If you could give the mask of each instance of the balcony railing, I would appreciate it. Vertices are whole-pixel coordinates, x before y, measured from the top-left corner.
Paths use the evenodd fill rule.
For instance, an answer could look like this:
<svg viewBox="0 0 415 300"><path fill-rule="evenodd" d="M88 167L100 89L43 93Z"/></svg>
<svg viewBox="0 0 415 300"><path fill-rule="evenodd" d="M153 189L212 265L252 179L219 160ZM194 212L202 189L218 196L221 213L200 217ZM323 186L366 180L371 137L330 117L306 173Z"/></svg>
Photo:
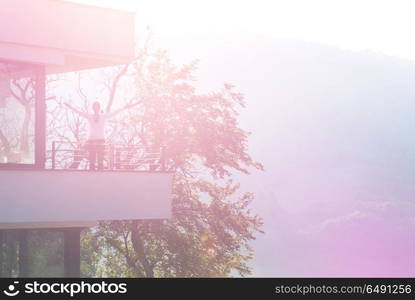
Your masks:
<svg viewBox="0 0 415 300"><path fill-rule="evenodd" d="M156 151L150 151L144 147L140 146L136 146L116 144L111 144L107 143L102 145L103 153L103 170L150 171L165 171L163 160L163 152L161 148ZM53 140L51 150L47 151L46 169L59 170L90 170L88 145Z"/></svg>

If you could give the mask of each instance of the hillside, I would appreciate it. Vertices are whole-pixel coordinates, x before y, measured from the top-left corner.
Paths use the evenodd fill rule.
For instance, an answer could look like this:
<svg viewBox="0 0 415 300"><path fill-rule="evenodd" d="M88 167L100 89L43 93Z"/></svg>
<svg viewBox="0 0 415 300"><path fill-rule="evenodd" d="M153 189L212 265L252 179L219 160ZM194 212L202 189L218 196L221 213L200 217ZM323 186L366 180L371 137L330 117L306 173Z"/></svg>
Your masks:
<svg viewBox="0 0 415 300"><path fill-rule="evenodd" d="M193 58L200 58L199 86L202 90L217 89L223 81L235 84L246 96L247 108L241 115L241 125L252 132L250 147L252 155L266 166L265 172L256 172L249 176L240 176L243 190L253 191L257 196L252 208L264 218L266 234L259 237L255 244L254 276L415 276L412 254L415 250L413 235L415 220L414 183L415 175L415 142L413 138L415 109L415 87L412 82L415 77L415 66L413 62L369 52L352 52L329 46L298 41L277 40L251 35L235 35L216 38L196 38L189 41L162 41L161 45L172 52L173 57L181 63Z"/></svg>

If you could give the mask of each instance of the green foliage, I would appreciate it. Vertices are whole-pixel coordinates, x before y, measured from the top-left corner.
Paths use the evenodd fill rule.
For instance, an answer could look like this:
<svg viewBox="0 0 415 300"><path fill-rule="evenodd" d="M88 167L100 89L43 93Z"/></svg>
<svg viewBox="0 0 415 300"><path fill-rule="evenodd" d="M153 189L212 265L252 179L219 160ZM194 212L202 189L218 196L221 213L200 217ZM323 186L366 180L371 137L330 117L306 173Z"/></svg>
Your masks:
<svg viewBox="0 0 415 300"><path fill-rule="evenodd" d="M58 230L28 230L24 236L22 230L6 230L2 232L1 255L1 259L0 268L2 277L16 277L21 276L20 271L20 266L21 262L19 260L21 252L25 250L23 244L27 245L26 254L27 263L25 267L27 268L27 276L40 277L61 277L64 275L63 258L63 233Z"/></svg>
<svg viewBox="0 0 415 300"><path fill-rule="evenodd" d="M81 261L80 272L82 277L94 277L100 274L99 270L100 264L102 257L102 251L105 247L102 240L94 234L93 230L84 230L81 235Z"/></svg>
<svg viewBox="0 0 415 300"><path fill-rule="evenodd" d="M63 256L63 233L56 230L30 230L28 233L28 258L29 276L38 277L64 277Z"/></svg>

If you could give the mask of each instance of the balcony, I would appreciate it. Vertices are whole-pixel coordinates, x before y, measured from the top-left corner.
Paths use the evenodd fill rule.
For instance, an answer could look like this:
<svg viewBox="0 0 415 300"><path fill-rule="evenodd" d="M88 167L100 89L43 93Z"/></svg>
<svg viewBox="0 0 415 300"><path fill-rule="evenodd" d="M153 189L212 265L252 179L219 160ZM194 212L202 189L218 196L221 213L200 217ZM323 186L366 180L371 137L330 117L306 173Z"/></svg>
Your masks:
<svg viewBox="0 0 415 300"><path fill-rule="evenodd" d="M171 198L173 173L165 172L162 160L162 151L150 152L141 147L106 144L103 155L103 169L90 171L88 157L88 150L85 146L65 142L53 141L52 148L48 153L46 167L42 169L26 169L16 168L14 164L4 164L0 172L0 184L1 206L8 208L0 211L0 229L59 228L94 226L99 220L163 219L171 218Z"/></svg>

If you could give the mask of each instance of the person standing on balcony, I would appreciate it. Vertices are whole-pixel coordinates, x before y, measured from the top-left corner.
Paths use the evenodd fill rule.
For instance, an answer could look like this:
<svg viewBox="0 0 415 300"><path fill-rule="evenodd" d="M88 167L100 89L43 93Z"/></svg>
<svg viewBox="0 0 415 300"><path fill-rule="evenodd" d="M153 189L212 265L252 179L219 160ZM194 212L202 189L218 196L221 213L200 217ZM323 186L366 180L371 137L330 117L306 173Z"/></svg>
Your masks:
<svg viewBox="0 0 415 300"><path fill-rule="evenodd" d="M89 166L90 170L103 170L104 166L103 166L105 147L105 127L107 120L108 120L116 115L121 112L138 104L138 103L129 104L120 109L107 113L102 112L100 103L96 101L92 104L93 114L86 113L79 110L75 108L68 103L64 103L67 107L82 117L87 118L89 125L89 137L86 145L89 153Z"/></svg>

